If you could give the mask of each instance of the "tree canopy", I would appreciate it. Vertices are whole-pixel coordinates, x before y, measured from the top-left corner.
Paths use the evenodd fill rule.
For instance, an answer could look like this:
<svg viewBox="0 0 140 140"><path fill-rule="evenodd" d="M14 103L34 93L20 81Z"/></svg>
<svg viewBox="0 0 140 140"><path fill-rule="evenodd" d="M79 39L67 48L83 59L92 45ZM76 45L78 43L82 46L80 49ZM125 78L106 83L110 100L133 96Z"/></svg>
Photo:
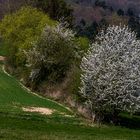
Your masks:
<svg viewBox="0 0 140 140"><path fill-rule="evenodd" d="M92 44L88 52L82 60L81 67L83 73L81 75L81 85L80 91L82 95L85 99L87 103L91 108L91 110L95 116L96 119L100 121L104 114L108 113L112 115L113 117L117 116L120 111L126 111L132 113L136 111L140 110L140 97L139 93L140 87L140 40L136 40L136 34L128 29L125 25L124 27L118 26L109 26L106 31L102 31L97 38L96 42Z"/></svg>
<svg viewBox="0 0 140 140"><path fill-rule="evenodd" d="M40 11L35 8L28 7L24 7L15 13L5 16L3 20L1 21L0 26L0 32L3 39L10 44L9 49L12 50L13 53L9 55L11 55L11 57L15 57L16 60L20 62L21 61L23 61L23 59L21 59L23 54L22 49L29 49L32 47L32 43L38 40L45 26L48 25L52 26L56 24L56 22L50 19L47 15Z"/></svg>

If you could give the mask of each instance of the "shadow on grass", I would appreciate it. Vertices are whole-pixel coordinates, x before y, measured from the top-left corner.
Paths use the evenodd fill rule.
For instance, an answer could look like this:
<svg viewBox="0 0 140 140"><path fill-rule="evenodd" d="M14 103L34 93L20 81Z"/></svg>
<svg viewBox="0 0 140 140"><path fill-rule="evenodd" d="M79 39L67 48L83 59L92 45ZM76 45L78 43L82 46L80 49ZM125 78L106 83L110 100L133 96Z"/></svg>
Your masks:
<svg viewBox="0 0 140 140"><path fill-rule="evenodd" d="M121 114L119 116L119 124L122 126L132 129L140 129L140 116L136 115L131 116L125 113Z"/></svg>
<svg viewBox="0 0 140 140"><path fill-rule="evenodd" d="M117 116L119 117L114 117L116 116L113 117L108 114L106 115L103 122L108 124L112 124L116 126L119 126L131 129L140 130L140 114L134 115L131 116L130 114L126 113L121 113Z"/></svg>

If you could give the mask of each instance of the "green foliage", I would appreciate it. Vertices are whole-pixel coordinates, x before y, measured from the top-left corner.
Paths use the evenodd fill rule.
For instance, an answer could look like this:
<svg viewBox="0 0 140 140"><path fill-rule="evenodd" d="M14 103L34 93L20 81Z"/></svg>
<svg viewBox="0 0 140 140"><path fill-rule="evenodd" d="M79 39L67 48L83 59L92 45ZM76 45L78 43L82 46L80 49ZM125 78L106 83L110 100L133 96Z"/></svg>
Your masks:
<svg viewBox="0 0 140 140"><path fill-rule="evenodd" d="M84 37L77 37L76 40L76 44L77 42L79 49L78 47L79 57L80 55L79 59L75 59L71 68L69 71L67 78L69 80L67 86L65 90L67 91L65 92L72 94L76 100L79 100L77 101L81 102L82 98L79 94L79 90L80 82L81 81L80 78L81 71L80 66L81 60L81 56L83 56L86 51L87 53L87 51L89 48L89 44L90 42L88 38Z"/></svg>
<svg viewBox="0 0 140 140"><path fill-rule="evenodd" d="M68 81L66 88L64 89L67 93L72 95L77 101L81 102L79 94L79 88L81 80L80 79L81 69L79 67L79 63L78 65L79 61L78 63L76 61L75 63L72 67L70 72L69 73L67 77Z"/></svg>
<svg viewBox="0 0 140 140"><path fill-rule="evenodd" d="M0 42L0 56L7 56L8 51L7 53L8 49L7 47L9 46L5 43L6 42L0 41Z"/></svg>
<svg viewBox="0 0 140 140"><path fill-rule="evenodd" d="M77 51L77 42L76 44L74 33L70 30L66 28L63 24L60 24L55 27L47 26L46 27L42 35L38 41L35 45L35 47L28 52L25 52L28 62L28 63L31 68L31 73L30 78L34 81L41 82L39 81L45 78L51 82L55 83L61 80L65 77L67 72L70 68L73 62L76 57Z"/></svg>
<svg viewBox="0 0 140 140"><path fill-rule="evenodd" d="M75 29L77 32L79 36L81 36L89 38L90 40L95 38L96 34L98 33L98 29L101 22L99 23L93 22L92 24L88 25L88 24L85 26L81 25L81 24L76 26Z"/></svg>
<svg viewBox="0 0 140 140"><path fill-rule="evenodd" d="M5 16L5 18L1 21L0 26L0 32L3 39L11 45L9 46L11 59L18 65L19 64L23 64L24 62L24 58L23 54L22 49L29 49L32 47L32 43L36 41L40 35L43 29L46 25L47 24L52 26L52 25L56 24L55 22L51 20L48 16L34 8L28 7L23 7L22 9L13 14Z"/></svg>
<svg viewBox="0 0 140 140"><path fill-rule="evenodd" d="M89 47L89 43L90 43L89 39L85 37L79 37L78 36L77 41L79 45L81 50L83 51L87 51Z"/></svg>
<svg viewBox="0 0 140 140"><path fill-rule="evenodd" d="M62 18L70 24L72 24L73 17L72 14L72 9L67 4L65 1L66 0L36 0L35 4L37 8L38 8L42 9L45 13L49 14L49 15L52 19L59 20Z"/></svg>

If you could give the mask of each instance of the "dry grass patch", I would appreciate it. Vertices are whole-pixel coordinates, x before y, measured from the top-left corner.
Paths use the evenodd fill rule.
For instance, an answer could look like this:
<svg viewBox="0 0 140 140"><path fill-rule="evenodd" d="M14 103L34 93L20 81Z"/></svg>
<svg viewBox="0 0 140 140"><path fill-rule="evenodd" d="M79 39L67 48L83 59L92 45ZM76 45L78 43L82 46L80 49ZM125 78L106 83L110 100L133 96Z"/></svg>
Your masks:
<svg viewBox="0 0 140 140"><path fill-rule="evenodd" d="M37 112L44 115L51 115L56 111L51 109L46 108L36 107L26 107L28 108L23 107L23 109L22 107L23 111L28 112Z"/></svg>

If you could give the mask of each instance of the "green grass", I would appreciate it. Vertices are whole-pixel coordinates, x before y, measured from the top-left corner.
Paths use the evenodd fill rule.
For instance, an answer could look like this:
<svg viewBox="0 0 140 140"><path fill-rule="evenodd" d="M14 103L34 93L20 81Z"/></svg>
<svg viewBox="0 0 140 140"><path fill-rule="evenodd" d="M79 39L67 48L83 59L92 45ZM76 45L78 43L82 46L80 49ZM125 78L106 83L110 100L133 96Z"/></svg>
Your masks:
<svg viewBox="0 0 140 140"><path fill-rule="evenodd" d="M14 77L10 77L4 73L0 65L0 140L140 140L140 130L138 126L137 129L134 129L136 124L140 123L140 117L130 117L126 114L122 115L123 124L126 120L126 123L131 125L131 129L123 127L118 127L106 125L101 126L101 128L96 127L90 127L89 125L85 125L85 121L84 121L76 116L72 117L67 117L59 113L61 112L73 115L71 112L64 107L50 100L43 98L37 96L24 90L19 83ZM21 107L28 107L31 106L38 107L42 107L54 109L58 112L48 116L47 116L36 113L23 112ZM1 50L0 48L0 54L5 54Z"/></svg>
<svg viewBox="0 0 140 140"><path fill-rule="evenodd" d="M7 54L7 49L6 51L7 47L6 43L5 43L1 41L0 42L0 56L6 56Z"/></svg>
<svg viewBox="0 0 140 140"><path fill-rule="evenodd" d="M45 99L40 98L22 89L20 85L16 79L8 76L0 69L0 139L9 140L13 139L14 140L24 139L43 140L139 140L140 138L140 130L136 130L118 127L110 126L102 126L101 128L85 126L86 125L81 125L81 120L75 117L74 118L70 118L62 116L63 115L55 114L50 116L46 116L38 114L22 112L22 110L20 110L20 107L25 106L37 106L51 108L64 112L69 114L69 111L55 103Z"/></svg>
<svg viewBox="0 0 140 140"><path fill-rule="evenodd" d="M9 111L20 109L20 107L26 106L41 107L46 107L52 109L54 109L58 111L66 113L70 113L67 109L51 101L46 99L40 98L37 96L27 92L27 91L22 88L18 81L16 81L16 79L12 77L10 77L3 72L2 67L0 67L0 111Z"/></svg>
<svg viewBox="0 0 140 140"><path fill-rule="evenodd" d="M51 120L35 118L35 116L15 116L1 115L0 113L0 139L12 139L16 140L21 139L26 139L45 140L139 140L140 136L140 131L136 130L132 130L124 128L109 126L102 126L101 128L93 127L88 127L75 124L71 123L60 123L54 120L56 119L56 118L51 121Z"/></svg>

